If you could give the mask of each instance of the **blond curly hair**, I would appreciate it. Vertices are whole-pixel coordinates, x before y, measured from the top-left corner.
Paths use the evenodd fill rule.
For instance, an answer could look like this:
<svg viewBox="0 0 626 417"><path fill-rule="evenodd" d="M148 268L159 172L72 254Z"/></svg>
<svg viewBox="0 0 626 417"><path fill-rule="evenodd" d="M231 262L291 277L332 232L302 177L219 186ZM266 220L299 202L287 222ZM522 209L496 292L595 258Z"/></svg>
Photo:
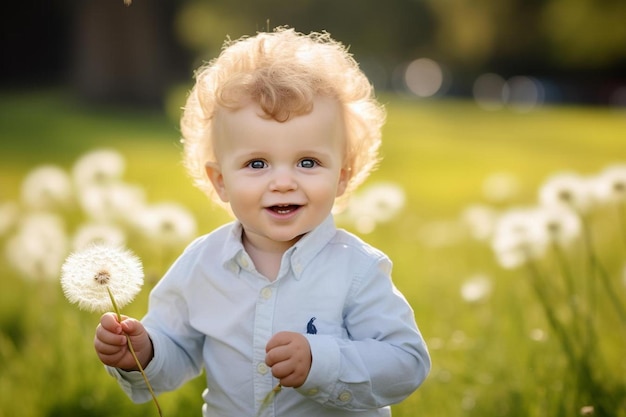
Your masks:
<svg viewBox="0 0 626 417"><path fill-rule="evenodd" d="M316 96L331 97L337 100L343 113L346 135L346 152L344 164L350 176L344 197L364 181L378 162L381 139L381 130L385 120L385 111L375 98L372 86L346 47L331 38L327 32L306 35L289 28L279 27L270 32L265 32L233 41L227 40L219 56L198 69L195 75L195 84L188 96L181 120L182 141L184 145L184 164L195 185L216 202L221 203L206 173L205 166L207 162L215 162L214 145L214 117L218 108L238 109L246 99L250 99L259 104L268 117L280 122L288 121L290 117L308 113L311 109Z"/></svg>

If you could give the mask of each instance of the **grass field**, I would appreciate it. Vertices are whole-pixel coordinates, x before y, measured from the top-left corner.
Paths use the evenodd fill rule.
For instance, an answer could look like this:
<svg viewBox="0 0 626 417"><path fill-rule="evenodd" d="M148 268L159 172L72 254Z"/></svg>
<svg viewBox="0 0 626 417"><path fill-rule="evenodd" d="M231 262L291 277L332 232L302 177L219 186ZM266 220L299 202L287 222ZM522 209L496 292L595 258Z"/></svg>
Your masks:
<svg viewBox="0 0 626 417"><path fill-rule="evenodd" d="M573 294L578 298L586 297L581 316L573 315L572 305L562 295L561 275L549 261L538 263L548 299L539 300L525 269L505 270L498 265L488 244L469 237L460 218L468 207L478 204L498 210L536 204L538 189L550 175L567 170L582 175L594 175L610 164L626 164L626 113L612 109L575 107L544 107L525 114L506 109L487 113L468 101L416 101L394 96L383 96L389 119L384 132L383 161L364 186L390 182L402 188L407 197L400 213L362 236L394 260L394 281L411 302L419 325L432 353L433 369L424 386L394 409L394 416L509 416L540 417L587 415L626 416L626 325L600 284L592 284L580 247L567 260L577 287L588 292ZM159 113L108 107L92 108L81 105L56 90L36 93L0 93L0 203L19 202L21 181L33 168L51 163L69 171L79 156L98 148L114 149L126 159L125 181L141 186L150 202L175 201L187 207L196 219L198 233L206 233L229 218L191 185L180 163L180 147L177 123ZM99 315L80 311L64 299L58 280L26 279L16 272L3 254L0 275L0 417L71 416L136 416L157 415L152 404L133 405L101 367L93 351L92 338ZM607 272L617 303L626 304L626 251L615 213L604 207L590 214L589 221L599 261ZM138 298L123 312L139 317L145 312L149 290L176 252L158 253L137 238L127 241L143 260L150 278ZM165 416L200 415L202 378L160 398ZM574 362L564 353L562 341L545 311L552 312L579 349ZM63 211L69 234L85 217L75 208ZM17 225L0 228L0 249L4 249ZM586 338L581 342L577 317L585 319ZM356 226L340 217L340 225L360 233ZM585 366L593 370L593 379L585 378ZM473 297L464 292L476 288Z"/></svg>

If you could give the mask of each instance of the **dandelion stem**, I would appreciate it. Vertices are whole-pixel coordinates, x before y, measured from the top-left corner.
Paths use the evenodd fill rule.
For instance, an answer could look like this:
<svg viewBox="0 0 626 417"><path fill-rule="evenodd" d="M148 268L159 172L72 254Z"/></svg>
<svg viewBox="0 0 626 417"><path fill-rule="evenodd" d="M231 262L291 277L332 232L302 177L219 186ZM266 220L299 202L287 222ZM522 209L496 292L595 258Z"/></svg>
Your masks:
<svg viewBox="0 0 626 417"><path fill-rule="evenodd" d="M602 265L598 256L594 248L589 227L585 219L583 219L583 222L586 246L590 262L590 276L593 277L595 271L599 273L601 281L615 310L619 317L623 326L626 326L626 310L617 296L615 291L611 283L609 275ZM591 280L591 284L593 284L593 278Z"/></svg>
<svg viewBox="0 0 626 417"><path fill-rule="evenodd" d="M258 417L260 417L265 410L273 400L278 393L282 390L282 387L280 383L279 383L266 395L258 411L257 416Z"/></svg>
<svg viewBox="0 0 626 417"><path fill-rule="evenodd" d="M148 388L157 409L159 416L163 417L162 411L154 391L137 356L133 346L130 339L130 336L126 334L127 345ZM118 321L121 322L122 320L121 314L117 304L113 295L109 287L107 286L107 291L111 300L114 310L117 316Z"/></svg>

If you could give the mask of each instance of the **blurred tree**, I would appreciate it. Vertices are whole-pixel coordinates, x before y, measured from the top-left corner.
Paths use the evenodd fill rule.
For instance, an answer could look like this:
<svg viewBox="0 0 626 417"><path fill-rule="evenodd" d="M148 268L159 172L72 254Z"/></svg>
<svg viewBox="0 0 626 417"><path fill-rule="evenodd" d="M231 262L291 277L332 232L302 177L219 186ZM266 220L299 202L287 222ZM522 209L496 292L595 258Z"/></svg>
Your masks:
<svg viewBox="0 0 626 417"><path fill-rule="evenodd" d="M389 0L383 5L371 0L292 0L287 8L284 0L267 0L260 2L252 2L245 0L214 0L210 2L198 0L189 0L183 4L177 18L177 32L185 44L201 55L204 60L216 56L227 34L232 39L281 26L288 26L302 32L327 31L336 39L350 46L351 51L373 78L377 78L376 72L380 72L380 83L384 81L397 63L412 59L420 50L429 48L432 29L431 14L426 4L419 0Z"/></svg>
<svg viewBox="0 0 626 417"><path fill-rule="evenodd" d="M545 7L541 16L544 30L550 43L550 61L562 68L571 68L571 67L600 69L626 62L626 1L620 0L551 0Z"/></svg>
<svg viewBox="0 0 626 417"><path fill-rule="evenodd" d="M129 8L120 0L53 0L30 7L27 3L10 2L11 9L0 16L0 55L5 59L0 69L0 84L7 86L68 82L84 97L99 101L130 101L140 103L158 103L171 85L179 81L190 82L193 69L202 61L216 57L226 36L237 38L281 25L287 25L303 32L327 30L335 38L350 46L351 51L378 88L387 88L398 68L414 59L424 57L436 60L451 73L457 85L470 86L477 74L494 71L506 76L523 74L556 78L571 77L570 84L578 90L581 82L595 85L612 76L611 90L623 84L626 65L626 0L388 0L384 3L374 0L180 0L161 2L134 0Z"/></svg>
<svg viewBox="0 0 626 417"><path fill-rule="evenodd" d="M74 8L75 35L73 39L73 51L70 81L81 97L98 102L128 102L144 104L160 104L165 91L177 75L188 67L183 51L176 43L172 28L175 3L169 2L135 2L129 7L124 7L122 1L101 0L75 1Z"/></svg>

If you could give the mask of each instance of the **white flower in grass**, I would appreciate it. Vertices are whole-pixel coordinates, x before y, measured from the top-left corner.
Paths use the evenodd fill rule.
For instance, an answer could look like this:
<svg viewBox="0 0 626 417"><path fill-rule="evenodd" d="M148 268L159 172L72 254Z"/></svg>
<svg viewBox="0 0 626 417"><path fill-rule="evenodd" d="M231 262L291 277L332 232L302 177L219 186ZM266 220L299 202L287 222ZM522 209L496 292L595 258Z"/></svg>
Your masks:
<svg viewBox="0 0 626 417"><path fill-rule="evenodd" d="M537 233L538 229L537 224L538 218L537 211L532 209L513 209L500 216L496 224L492 241L492 247L498 261L502 267L510 269L518 267L533 259L539 258L545 254L548 243L547 238L545 234Z"/></svg>
<svg viewBox="0 0 626 417"><path fill-rule="evenodd" d="M122 155L118 151L107 149L94 150L82 155L74 164L72 172L75 183L79 189L91 185L101 185L119 181L121 179L125 169L125 161Z"/></svg>
<svg viewBox="0 0 626 417"><path fill-rule="evenodd" d="M590 179L574 173L562 173L554 175L546 180L539 190L539 200L542 206L563 206L574 210L578 213L586 213L591 208L593 201L593 197L591 183Z"/></svg>
<svg viewBox="0 0 626 417"><path fill-rule="evenodd" d="M522 265L533 259L537 259L545 255L550 245L555 244L561 247L566 247L579 237L581 232L581 219L572 211L564 207L556 206L550 206L510 210L501 216L497 222L492 243L492 247L500 264L506 268L514 268Z"/></svg>
<svg viewBox="0 0 626 417"><path fill-rule="evenodd" d="M63 221L59 216L51 213L34 213L21 218L15 233L7 242L5 250L9 263L26 278L37 279L53 279L57 277L59 268L67 252L67 238Z"/></svg>
<svg viewBox="0 0 626 417"><path fill-rule="evenodd" d="M483 300L490 295L492 288L492 283L489 277L483 274L478 274L471 277L463 283L460 290L462 299L470 303L475 303Z"/></svg>
<svg viewBox="0 0 626 417"><path fill-rule="evenodd" d="M196 236L197 228L197 224L195 218L189 210L180 204L172 202L163 202L146 206L141 210L137 212L134 219L134 223L143 235L155 242L163 245L174 246L186 243Z"/></svg>
<svg viewBox="0 0 626 417"><path fill-rule="evenodd" d="M598 200L600 202L626 202L626 164L622 164L620 165L613 165L606 168L598 175L594 178L593 187L594 195Z"/></svg>
<svg viewBox="0 0 626 417"><path fill-rule="evenodd" d="M124 231L116 225L104 223L87 223L79 226L75 232L72 241L72 246L74 250L82 250L92 245L97 244L112 246L124 246L126 242L126 236Z"/></svg>
<svg viewBox="0 0 626 417"><path fill-rule="evenodd" d="M88 217L94 220L105 222L110 221L115 221L128 222L137 211L142 209L145 204L145 191L140 187L135 185L119 182L103 185L93 185L83 188L80 192L78 197L81 207Z"/></svg>
<svg viewBox="0 0 626 417"><path fill-rule="evenodd" d="M390 221L401 211L405 204L406 196L403 188L394 183L388 182L381 182L365 187L362 191L351 198L346 211L343 215L355 226L360 233L371 233L379 223L384 223Z"/></svg>
<svg viewBox="0 0 626 417"><path fill-rule="evenodd" d="M484 241L488 239L492 236L495 225L498 215L496 210L490 207L482 205L471 205L464 210L462 214L462 220L467 226L472 237L473 238L480 241Z"/></svg>
<svg viewBox="0 0 626 417"><path fill-rule="evenodd" d="M40 210L52 209L60 207L66 207L72 202L73 196L73 189L70 177L63 168L53 165L44 165L34 169L27 174L23 180L21 186L21 199L24 206L29 209Z"/></svg>
<svg viewBox="0 0 626 417"><path fill-rule="evenodd" d="M511 200L514 197L519 194L520 186L519 179L514 174L505 172L498 172L490 174L483 182L482 187L483 194L487 200L495 203L499 203Z"/></svg>
<svg viewBox="0 0 626 417"><path fill-rule="evenodd" d="M143 284L143 269L140 259L130 251L122 248L102 245L93 245L81 251L75 252L68 256L61 268L61 284L64 294L70 302L78 304L79 308L90 311L104 312L114 309L109 292L114 295L117 307L121 308L131 302L139 292Z"/></svg>
<svg viewBox="0 0 626 417"><path fill-rule="evenodd" d="M580 236L582 228L580 217L570 210L559 207L540 207L535 210L532 235L538 240L544 240L548 242L556 244L561 247L567 247Z"/></svg>

